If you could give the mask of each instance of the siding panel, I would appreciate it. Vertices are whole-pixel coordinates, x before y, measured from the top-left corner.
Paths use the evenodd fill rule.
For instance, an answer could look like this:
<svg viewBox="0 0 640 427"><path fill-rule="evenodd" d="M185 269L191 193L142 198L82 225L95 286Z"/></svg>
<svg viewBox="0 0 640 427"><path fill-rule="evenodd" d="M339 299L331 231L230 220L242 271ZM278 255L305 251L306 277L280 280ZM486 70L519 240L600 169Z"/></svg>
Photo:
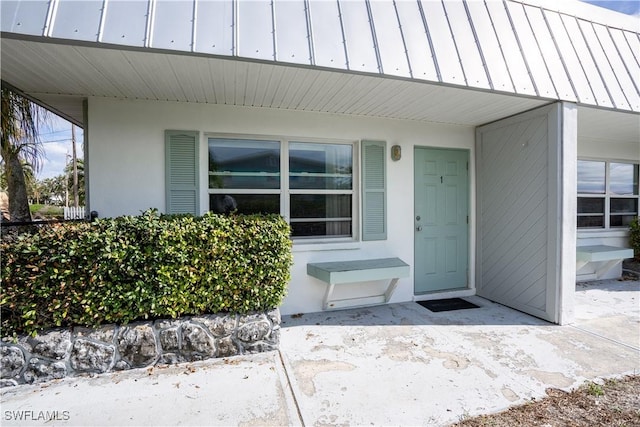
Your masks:
<svg viewBox="0 0 640 427"><path fill-rule="evenodd" d="M541 53L537 40L525 11L523 5L518 3L507 3L509 14L513 23L513 26L522 49L530 72L539 96L549 98L557 98L558 94L551 78L544 58Z"/></svg>
<svg viewBox="0 0 640 427"><path fill-rule="evenodd" d="M403 1L396 3L396 8L407 51L407 54L410 65L413 78L424 80L438 81L438 73L434 61L434 57L430 45L429 38L426 31L419 6L417 2Z"/></svg>
<svg viewBox="0 0 640 427"><path fill-rule="evenodd" d="M60 0L57 5L57 11L55 16L55 20L51 25L50 35L53 37L65 38L88 41L97 41L102 12L102 2L98 2L86 0L79 1L71 0Z"/></svg>
<svg viewBox="0 0 640 427"><path fill-rule="evenodd" d="M572 42L572 38L567 32L564 24L559 14L551 13L545 13L546 20L550 28L552 36L556 44L563 61L568 70L570 70L571 81L575 89L578 101L595 105L596 101L587 76L581 63L581 59L577 54ZM581 37L579 33L575 37Z"/></svg>
<svg viewBox="0 0 640 427"><path fill-rule="evenodd" d="M43 35L46 23L47 15L49 8L49 1L44 0L22 1L5 1L2 2L2 11L0 18L0 30L4 32L9 32L39 36Z"/></svg>
<svg viewBox="0 0 640 427"><path fill-rule="evenodd" d="M612 107L613 103L607 89L605 82L604 82L592 55L586 40L575 17L571 17L564 15L562 20L568 33L572 35L571 42L580 61L583 71L588 77L588 82L595 98L595 105L606 107Z"/></svg>
<svg viewBox="0 0 640 427"><path fill-rule="evenodd" d="M484 2L477 2L474 1L466 3L478 40L479 46L489 73L493 89L503 91L514 92L515 90L504 56L500 42L497 38L493 23Z"/></svg>
<svg viewBox="0 0 640 427"><path fill-rule="evenodd" d="M275 60L274 32L273 23L271 2L251 0L237 2L238 17L236 21L238 38L236 45L237 54L244 57L268 60Z"/></svg>
<svg viewBox="0 0 640 427"><path fill-rule="evenodd" d="M579 25L582 32L588 45L590 53L594 59L599 73L612 100L616 108L629 109L629 103L619 83L615 73L610 64L608 57L608 53L603 48L595 31L593 23L580 20Z"/></svg>
<svg viewBox="0 0 640 427"><path fill-rule="evenodd" d="M518 39L512 27L512 22L503 2L486 1L485 5L489 13L497 38L500 43L510 76L514 84L516 93L531 95L536 95L536 90L529 71Z"/></svg>
<svg viewBox="0 0 640 427"><path fill-rule="evenodd" d="M145 46L147 16L149 5L147 2L139 1L112 1L107 3L103 29L100 40L106 43L120 44L131 46Z"/></svg>
<svg viewBox="0 0 640 427"><path fill-rule="evenodd" d="M477 293L482 296L554 322L555 308L547 306L550 286L549 265L555 261L549 257L549 248L554 244L548 240L552 226L549 213L552 209L550 176L550 127L549 112L558 107L546 107L481 128L477 131L478 180L478 210Z"/></svg>
<svg viewBox="0 0 640 427"><path fill-rule="evenodd" d="M428 30L428 34L432 41L439 70L440 80L443 82L462 85L466 85L466 80L462 69L459 55L454 41L452 35L443 5L440 1L430 1L422 0L421 3L426 21Z"/></svg>
<svg viewBox="0 0 640 427"><path fill-rule="evenodd" d="M546 19L542 10L534 7L526 6L525 9L527 16L532 26L535 30L535 36L548 71L551 77L559 97L562 99L576 102L577 98L561 56L558 51L555 40L549 30Z"/></svg>
<svg viewBox="0 0 640 427"><path fill-rule="evenodd" d="M635 111L640 111L640 95L637 88L627 70L627 68L620 55L619 51L616 47L611 37L610 31L605 27L601 25L594 25L594 29L601 45L613 70L617 81L629 106ZM636 80L640 80L640 75L636 74Z"/></svg>
<svg viewBox="0 0 640 427"><path fill-rule="evenodd" d="M192 51L193 22L194 6L193 2L169 1L156 2L151 43L151 47L185 51Z"/></svg>
<svg viewBox="0 0 640 427"><path fill-rule="evenodd" d="M218 0L216 1L201 1L197 3L196 24L196 41L194 50L203 53L226 55L230 56L234 54L233 37L234 24L233 21L233 2L230 0Z"/></svg>

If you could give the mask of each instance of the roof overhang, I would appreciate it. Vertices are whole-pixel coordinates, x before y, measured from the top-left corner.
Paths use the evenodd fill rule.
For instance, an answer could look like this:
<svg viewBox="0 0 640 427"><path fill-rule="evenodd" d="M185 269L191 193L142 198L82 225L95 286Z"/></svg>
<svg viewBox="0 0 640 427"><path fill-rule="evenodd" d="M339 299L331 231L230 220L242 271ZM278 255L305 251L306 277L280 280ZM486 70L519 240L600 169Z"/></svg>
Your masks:
<svg viewBox="0 0 640 427"><path fill-rule="evenodd" d="M83 100L93 97L245 106L443 123L466 126L478 126L546 104L556 100L385 76L323 68L247 59L152 49L128 48L118 45L95 44L15 35L3 33L1 43L1 75L3 80L43 105L83 127ZM640 114L580 106L579 136L611 142L636 143L640 140Z"/></svg>

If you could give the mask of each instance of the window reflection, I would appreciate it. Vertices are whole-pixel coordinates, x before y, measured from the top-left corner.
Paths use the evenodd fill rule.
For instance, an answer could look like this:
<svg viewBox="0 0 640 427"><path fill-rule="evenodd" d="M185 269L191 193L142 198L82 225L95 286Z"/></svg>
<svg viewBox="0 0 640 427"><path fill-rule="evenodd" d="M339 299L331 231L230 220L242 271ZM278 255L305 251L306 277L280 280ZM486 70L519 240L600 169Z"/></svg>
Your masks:
<svg viewBox="0 0 640 427"><path fill-rule="evenodd" d="M209 159L209 210L221 214L279 214L288 218L294 238L352 237L353 233L353 144L240 139L208 138ZM281 173L281 162L287 160L288 172L284 177Z"/></svg>
<svg viewBox="0 0 640 427"><path fill-rule="evenodd" d="M312 194L291 195L291 215L292 219L297 218L328 218L351 217L352 200L351 195L334 195Z"/></svg>
<svg viewBox="0 0 640 427"><path fill-rule="evenodd" d="M325 221L305 222L297 222L293 221L291 222L292 236L296 238L315 237L321 236L328 237L350 237L351 235L352 222L350 220L346 221L335 221L329 222Z"/></svg>
<svg viewBox="0 0 640 427"><path fill-rule="evenodd" d="M259 141L224 139L209 139L209 188L244 189L280 189L280 144L276 141Z"/></svg>
<svg viewBox="0 0 640 427"><path fill-rule="evenodd" d="M591 161L579 160L577 169L578 173L577 181L578 185L577 189L578 193L599 194L605 194L605 162Z"/></svg>
<svg viewBox="0 0 640 427"><path fill-rule="evenodd" d="M583 197L578 199L577 209L578 213L604 213L604 206L605 198L591 198Z"/></svg>
<svg viewBox="0 0 640 427"><path fill-rule="evenodd" d="M295 189L352 189L352 145L328 144L308 144L291 142L289 148L290 188Z"/></svg>
<svg viewBox="0 0 640 427"><path fill-rule="evenodd" d="M234 213L247 215L260 213L265 214L280 214L280 198L279 194L240 194L224 195L212 194L210 197L210 210L215 213L223 214ZM235 207L231 204L235 202ZM230 199L234 200L231 203Z"/></svg>
<svg viewBox="0 0 640 427"><path fill-rule="evenodd" d="M628 227L631 222L638 214L638 183L639 165L631 163L622 163L599 161L578 160L577 188L578 192L577 209L577 223L579 228L615 228Z"/></svg>
<svg viewBox="0 0 640 427"><path fill-rule="evenodd" d="M610 163L610 192L617 195L638 195L638 165L621 163Z"/></svg>

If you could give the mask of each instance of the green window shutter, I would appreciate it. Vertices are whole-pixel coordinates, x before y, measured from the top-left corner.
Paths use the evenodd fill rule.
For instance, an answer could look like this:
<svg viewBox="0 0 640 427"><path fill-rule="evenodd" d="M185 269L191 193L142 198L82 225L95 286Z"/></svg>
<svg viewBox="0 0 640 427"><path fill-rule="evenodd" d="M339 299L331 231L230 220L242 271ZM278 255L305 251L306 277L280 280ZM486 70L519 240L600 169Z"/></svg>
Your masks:
<svg viewBox="0 0 640 427"><path fill-rule="evenodd" d="M386 142L382 141L362 141L362 240L366 241L377 240L386 240L387 236L386 215L386 166L385 162L386 156Z"/></svg>
<svg viewBox="0 0 640 427"><path fill-rule="evenodd" d="M199 202L199 133L195 131L179 131L165 130L166 168L166 214L189 213L195 215L200 215Z"/></svg>

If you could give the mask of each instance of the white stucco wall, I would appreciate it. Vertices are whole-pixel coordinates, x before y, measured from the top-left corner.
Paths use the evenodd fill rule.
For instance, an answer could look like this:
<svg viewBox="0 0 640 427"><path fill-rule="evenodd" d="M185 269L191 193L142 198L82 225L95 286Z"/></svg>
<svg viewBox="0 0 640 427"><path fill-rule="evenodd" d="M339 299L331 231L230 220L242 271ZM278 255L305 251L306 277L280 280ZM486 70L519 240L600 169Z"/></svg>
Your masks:
<svg viewBox="0 0 640 427"><path fill-rule="evenodd" d="M201 208L203 212L208 209L206 133L213 133L338 139L358 141L364 139L383 140L387 141L388 225L387 241L320 244L294 244L294 263L289 291L281 309L284 314L320 311L326 285L306 274L306 262L313 262L380 257L399 257L413 266L414 221L413 216L413 146L461 148L470 150L470 281L473 290L475 258L475 204L474 129L470 127L283 110L167 102L129 101L90 97L88 104L88 170L90 182L90 209L98 212L101 217L136 214L153 206L163 212L165 206L164 131L168 129L197 130L201 132ZM392 302L413 300L413 276L400 280ZM402 146L402 160L395 162L390 159L390 147L395 144ZM349 285L340 290L345 295L362 290L365 285ZM383 287L384 283L373 283L372 287Z"/></svg>

